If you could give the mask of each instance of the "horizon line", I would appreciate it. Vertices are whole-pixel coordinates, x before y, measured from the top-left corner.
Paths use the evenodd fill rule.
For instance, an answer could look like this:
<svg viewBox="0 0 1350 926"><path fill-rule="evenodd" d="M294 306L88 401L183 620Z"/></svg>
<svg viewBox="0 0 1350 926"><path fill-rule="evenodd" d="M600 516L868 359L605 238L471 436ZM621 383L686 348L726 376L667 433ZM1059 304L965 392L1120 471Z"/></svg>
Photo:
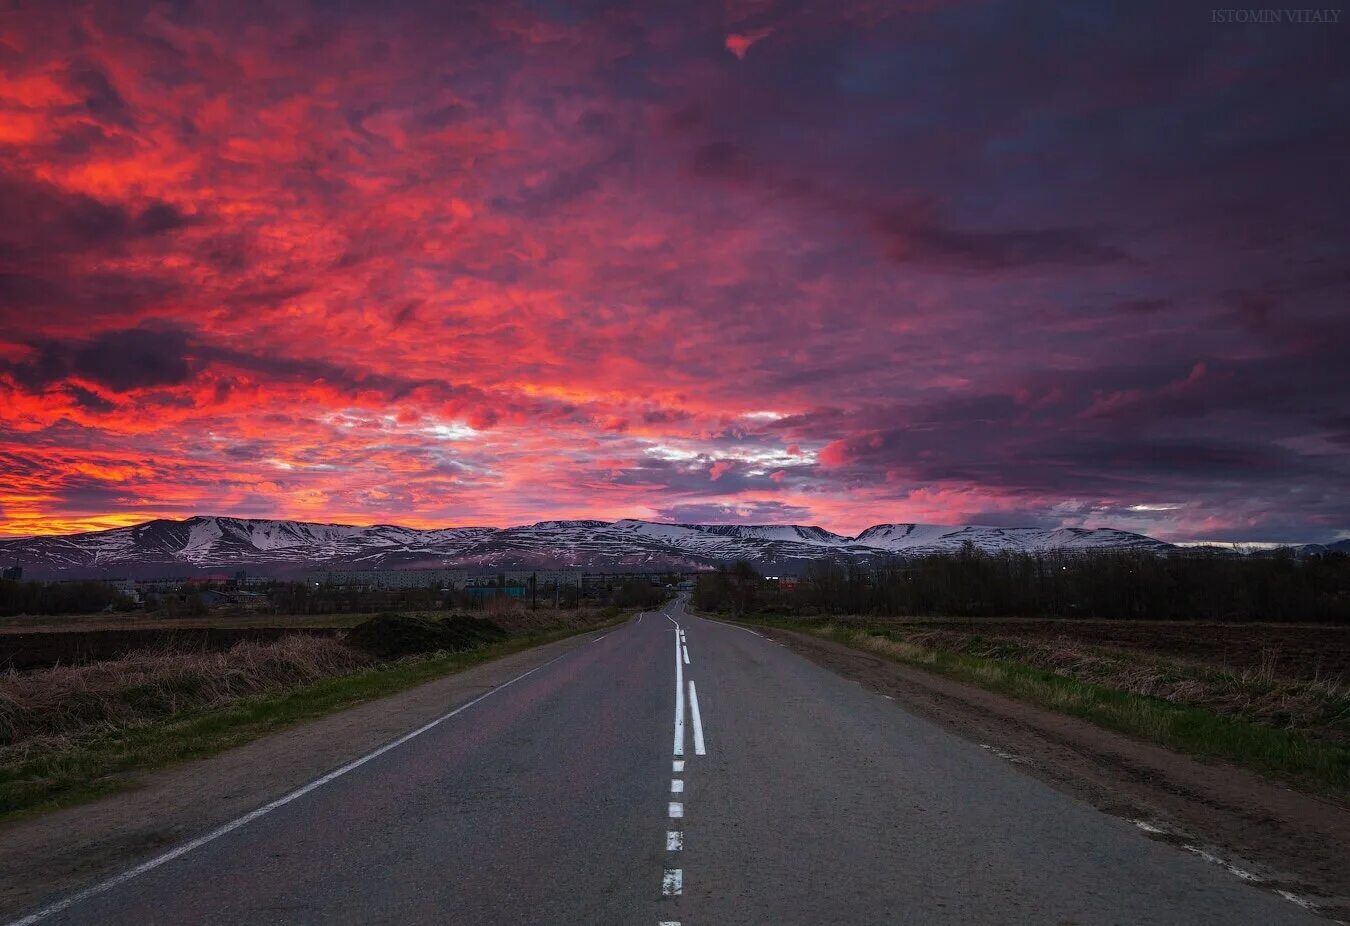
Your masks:
<svg viewBox="0 0 1350 926"><path fill-rule="evenodd" d="M707 527L789 527L819 530L844 539L854 539L877 526L908 525L957 529L980 528L999 530L1113 530L1136 535L1181 547L1215 546L1235 548L1244 546L1267 549L1336 543L1349 538L1345 533L1330 541L1308 541L1211 540L1207 539L1172 540L1135 530L1108 525L1089 526L1060 524L1055 526L1006 525L971 522L950 524L920 521L876 521L854 534L843 534L818 525L789 522L668 521L649 518L627 517L611 519L590 517L548 518L515 524L451 524L428 527L416 527L392 521L374 521L366 523L306 519L293 517L271 517L225 514L197 514L180 517L151 517L136 523L74 531L5 535L0 525L0 542L69 536L130 529L159 521L182 523L196 519L227 519L239 521L265 521L361 528L389 527L422 532L441 530L506 530L548 523L596 522L610 524L627 521L661 525Z"/></svg>

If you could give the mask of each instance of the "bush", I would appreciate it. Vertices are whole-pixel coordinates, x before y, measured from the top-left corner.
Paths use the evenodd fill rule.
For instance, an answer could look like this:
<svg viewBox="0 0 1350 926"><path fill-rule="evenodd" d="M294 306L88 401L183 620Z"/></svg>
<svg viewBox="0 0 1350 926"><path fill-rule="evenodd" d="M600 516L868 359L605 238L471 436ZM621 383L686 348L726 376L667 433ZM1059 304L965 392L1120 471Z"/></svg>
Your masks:
<svg viewBox="0 0 1350 926"><path fill-rule="evenodd" d="M455 651L502 640L508 633L490 620L457 615L437 620L394 613L384 613L358 624L348 632L345 642L377 657L387 659L440 651Z"/></svg>

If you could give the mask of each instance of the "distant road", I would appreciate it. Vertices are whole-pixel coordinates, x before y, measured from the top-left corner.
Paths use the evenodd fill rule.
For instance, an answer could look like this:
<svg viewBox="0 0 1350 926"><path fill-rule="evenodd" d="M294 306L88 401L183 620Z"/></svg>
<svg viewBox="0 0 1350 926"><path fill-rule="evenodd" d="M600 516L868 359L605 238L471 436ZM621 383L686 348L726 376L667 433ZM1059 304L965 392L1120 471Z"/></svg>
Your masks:
<svg viewBox="0 0 1350 926"><path fill-rule="evenodd" d="M689 616L674 602L459 705L424 728L244 817L92 887L18 923L107 924L443 923L459 924L979 924L1285 924L1325 922L1283 899L1245 884L1218 866L1145 837L1127 822L1106 815L1020 772L1014 765L745 629Z"/></svg>

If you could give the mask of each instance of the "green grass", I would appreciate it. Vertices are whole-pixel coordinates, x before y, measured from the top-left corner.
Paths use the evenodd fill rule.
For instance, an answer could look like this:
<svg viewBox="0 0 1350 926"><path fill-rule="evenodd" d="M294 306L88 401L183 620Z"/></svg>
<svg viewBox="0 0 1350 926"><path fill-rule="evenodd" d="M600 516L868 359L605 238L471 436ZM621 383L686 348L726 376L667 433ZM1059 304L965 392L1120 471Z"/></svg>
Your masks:
<svg viewBox="0 0 1350 926"><path fill-rule="evenodd" d="M1034 705L1090 721L1099 726L1197 758L1223 760L1308 791L1344 799L1350 792L1350 748L1295 731L1251 722L1202 708L1085 682L1010 659L1001 659L915 645L888 630L847 628L819 621L801 622L751 618L751 622L783 629L804 631Z"/></svg>
<svg viewBox="0 0 1350 926"><path fill-rule="evenodd" d="M0 821L68 806L137 785L140 773L178 762L205 757L249 742L276 730L395 693L478 664L571 636L618 624L630 614L606 617L586 626L524 636L467 650L399 661L323 679L288 690L244 698L219 707L182 713L173 717L28 749L18 746L5 750L0 759Z"/></svg>

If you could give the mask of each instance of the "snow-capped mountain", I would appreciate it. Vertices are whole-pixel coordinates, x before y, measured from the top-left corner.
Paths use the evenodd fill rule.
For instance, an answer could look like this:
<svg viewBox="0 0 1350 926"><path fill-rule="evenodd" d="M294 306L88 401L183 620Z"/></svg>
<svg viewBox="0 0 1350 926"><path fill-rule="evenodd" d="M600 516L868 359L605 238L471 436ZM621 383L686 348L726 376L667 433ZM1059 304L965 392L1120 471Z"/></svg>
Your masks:
<svg viewBox="0 0 1350 926"><path fill-rule="evenodd" d="M807 563L829 557L867 558L958 552L967 541L980 550L1029 552L1119 550L1166 552L1172 545L1142 535L1114 529L960 527L914 524L879 524L852 538L811 526L669 524L632 519L549 521L508 528L472 527L423 530L391 525L359 526L221 517L195 517L182 521L156 520L132 527L72 535L0 540L0 567L22 565L26 577L109 575L136 576L193 574L213 570L245 569L256 574L292 574L318 568L381 569L452 566L462 568L574 568L620 570L691 568L744 558L785 572L800 571Z"/></svg>

